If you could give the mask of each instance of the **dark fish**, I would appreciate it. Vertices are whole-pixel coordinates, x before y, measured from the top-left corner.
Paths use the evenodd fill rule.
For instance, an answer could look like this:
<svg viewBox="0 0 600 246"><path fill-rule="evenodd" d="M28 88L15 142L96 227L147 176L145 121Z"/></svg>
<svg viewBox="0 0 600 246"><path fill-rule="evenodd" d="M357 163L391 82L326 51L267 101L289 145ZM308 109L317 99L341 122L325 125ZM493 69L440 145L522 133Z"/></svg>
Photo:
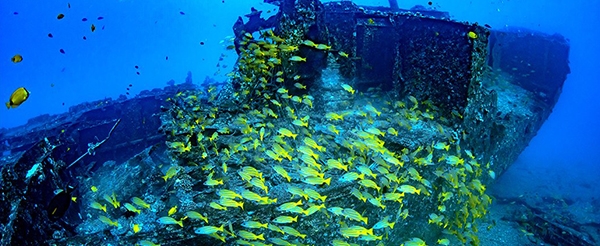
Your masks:
<svg viewBox="0 0 600 246"><path fill-rule="evenodd" d="M72 7L71 6L69 2L68 4L68 8Z"/></svg>
<svg viewBox="0 0 600 246"><path fill-rule="evenodd" d="M485 24L484 26L491 29L492 28L489 24Z"/></svg>
<svg viewBox="0 0 600 246"><path fill-rule="evenodd" d="M204 42L200 42L200 45L204 45L205 43Z"/></svg>
<svg viewBox="0 0 600 246"><path fill-rule="evenodd" d="M48 216L51 221L55 221L63 217L69 207L72 200L72 196L71 194L75 187L69 186L65 190L61 191L54 196L51 200L46 210L48 214Z"/></svg>
<svg viewBox="0 0 600 246"><path fill-rule="evenodd" d="M129 84L129 87L132 87L132 84Z"/></svg>
<svg viewBox="0 0 600 246"><path fill-rule="evenodd" d="M98 19L96 20L103 20L105 18L101 16L96 18Z"/></svg>
<svg viewBox="0 0 600 246"><path fill-rule="evenodd" d="M139 66L137 65L134 66L136 67L134 68L139 69Z"/></svg>
<svg viewBox="0 0 600 246"><path fill-rule="evenodd" d="M18 15L18 12L13 12L14 15Z"/></svg>
<svg viewBox="0 0 600 246"><path fill-rule="evenodd" d="M428 5L430 5L431 7L432 3L431 0L430 2L429 0Z"/></svg>
<svg viewBox="0 0 600 246"><path fill-rule="evenodd" d="M60 49L59 52L63 54L65 54L65 53L64 49Z"/></svg>
<svg viewBox="0 0 600 246"><path fill-rule="evenodd" d="M83 36L83 40L87 40L86 36Z"/></svg>
<svg viewBox="0 0 600 246"><path fill-rule="evenodd" d="M105 28L104 24L101 29L104 30Z"/></svg>
<svg viewBox="0 0 600 246"><path fill-rule="evenodd" d="M88 20L87 18L82 18L83 23L84 22Z"/></svg>
<svg viewBox="0 0 600 246"><path fill-rule="evenodd" d="M53 35L50 33L49 32L47 36L50 38L53 38Z"/></svg>
<svg viewBox="0 0 600 246"><path fill-rule="evenodd" d="M167 61L169 59L167 55L166 58Z"/></svg>
<svg viewBox="0 0 600 246"><path fill-rule="evenodd" d="M185 15L185 13L181 11L179 12L181 15Z"/></svg>
<svg viewBox="0 0 600 246"><path fill-rule="evenodd" d="M140 74L139 70L138 72L136 72L137 75L141 75Z"/></svg>
<svg viewBox="0 0 600 246"><path fill-rule="evenodd" d="M96 29L95 25L93 23L91 26L91 30L93 33Z"/></svg>
<svg viewBox="0 0 600 246"><path fill-rule="evenodd" d="M57 16L57 20L58 18L59 20L64 18L64 14L60 13L62 14L58 14Z"/></svg>
<svg viewBox="0 0 600 246"><path fill-rule="evenodd" d="M125 89L129 91L130 89L131 88L127 88Z"/></svg>

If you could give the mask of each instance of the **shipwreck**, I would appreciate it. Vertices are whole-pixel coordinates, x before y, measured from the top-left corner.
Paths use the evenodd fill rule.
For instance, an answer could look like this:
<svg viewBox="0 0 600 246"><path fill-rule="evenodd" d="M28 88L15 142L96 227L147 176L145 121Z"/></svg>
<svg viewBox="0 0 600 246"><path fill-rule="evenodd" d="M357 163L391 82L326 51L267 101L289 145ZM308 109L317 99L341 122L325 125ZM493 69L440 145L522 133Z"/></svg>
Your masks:
<svg viewBox="0 0 600 246"><path fill-rule="evenodd" d="M235 69L223 87L208 83L193 83L190 75L185 83L143 92L133 98L108 99L74 106L66 114L38 116L19 128L0 129L1 173L0 240L3 245L73 244L112 244L226 245L264 239L266 243L288 243L302 245L326 245L343 242L374 245L380 242L389 245L449 242L479 244L477 229L493 200L485 189L514 162L551 113L570 70L568 65L569 43L563 36L524 29L494 29L484 24L452 21L448 13L420 7L410 8L357 6L351 2L286 1L271 1L279 6L279 12L266 19L256 10L233 24L235 39L231 46L239 55ZM71 195L77 198L58 220L51 220L47 208L56 191L71 185L75 187ZM585 244L587 240L573 236L570 241ZM224 188L240 196L225 197ZM280 223L286 219L288 215L295 221Z"/></svg>

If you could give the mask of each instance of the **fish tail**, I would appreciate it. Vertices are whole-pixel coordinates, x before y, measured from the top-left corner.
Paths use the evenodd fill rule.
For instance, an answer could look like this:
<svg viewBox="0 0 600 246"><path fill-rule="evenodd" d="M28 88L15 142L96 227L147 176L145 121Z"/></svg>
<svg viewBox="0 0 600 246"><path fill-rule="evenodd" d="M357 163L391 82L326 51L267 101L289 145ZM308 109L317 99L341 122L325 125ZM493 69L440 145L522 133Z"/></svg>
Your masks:
<svg viewBox="0 0 600 246"><path fill-rule="evenodd" d="M11 108L10 102L6 102L5 104L8 110L9 109Z"/></svg>

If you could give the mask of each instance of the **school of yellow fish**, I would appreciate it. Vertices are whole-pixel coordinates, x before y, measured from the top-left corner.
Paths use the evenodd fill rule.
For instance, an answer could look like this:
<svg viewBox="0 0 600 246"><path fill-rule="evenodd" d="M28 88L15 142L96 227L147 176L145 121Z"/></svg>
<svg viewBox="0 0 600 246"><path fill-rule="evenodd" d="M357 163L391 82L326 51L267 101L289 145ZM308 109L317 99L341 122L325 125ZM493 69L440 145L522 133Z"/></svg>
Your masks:
<svg viewBox="0 0 600 246"><path fill-rule="evenodd" d="M348 84L340 84L339 93L349 97L349 106L341 111L313 106L314 99L294 71L294 63L307 61L296 54L301 46L323 52L334 50L331 46L307 40L284 39L267 30L256 40L250 32L244 35L238 69L229 76L243 85L235 95L239 102L239 109L223 108L216 103L217 93L215 86L200 94L190 91L181 92L167 100L173 107L162 118L169 135L167 145L173 155L174 163L163 167L159 178L165 185L191 178L197 180L204 186L201 202L180 201L169 208L158 212L156 224L162 227L184 228L192 227L195 234L205 235L224 242L242 245L324 245L323 239L334 246L373 244L383 245L393 237L401 237L404 246L435 244L447 245L453 240L478 245L477 220L485 215L491 202L480 179L494 177L489 165L482 164L472 151L459 148L461 137L444 124L450 121L439 114L437 108L429 100L419 101L410 95L404 100L386 100L379 97L365 104L371 97L354 89ZM427 242L416 235L391 233L402 228L406 220L420 220L443 231L437 241ZM401 145L399 141L416 129L435 131L439 140ZM132 197L124 206L133 213L150 213L151 205L139 197ZM99 220L109 226L120 227L119 223L107 217L107 206L95 200L89 207L96 210ZM417 203L432 204L436 211L423 217L416 216ZM120 206L118 195L105 193L101 198L116 209ZM131 224L132 233L144 232L150 228L139 224ZM158 239L140 240L139 245L158 245ZM325 239L320 229L337 232ZM336 51L341 59L347 58L348 54ZM457 111L449 117L463 117ZM204 96L209 104L200 102Z"/></svg>

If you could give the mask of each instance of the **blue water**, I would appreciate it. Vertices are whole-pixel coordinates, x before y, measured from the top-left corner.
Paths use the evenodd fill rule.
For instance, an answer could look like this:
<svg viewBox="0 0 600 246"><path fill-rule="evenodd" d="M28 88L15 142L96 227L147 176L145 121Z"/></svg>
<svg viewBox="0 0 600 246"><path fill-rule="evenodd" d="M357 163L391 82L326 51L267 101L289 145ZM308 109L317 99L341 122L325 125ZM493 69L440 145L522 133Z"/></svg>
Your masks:
<svg viewBox="0 0 600 246"><path fill-rule="evenodd" d="M43 114L65 113L69 107L83 102L117 97L129 91L131 97L143 90L165 86L170 79L183 83L188 71L192 71L194 82L199 83L208 75L223 81L235 63L235 52L227 51L220 41L232 34L231 26L240 15L247 14L251 6L264 11L275 9L273 6L256 1L235 0L142 1L138 0L72 1L69 9L66 1L26 1L6 0L0 2L0 98L5 102L16 88L23 86L31 92L30 98L18 108L0 111L0 127L12 127L24 124L31 118ZM552 114L514 166L534 171L529 180L517 180L532 188L534 182L545 182L549 186L553 184L553 174L565 178L559 182L570 183L587 182L599 186L600 160L597 155L600 141L600 107L597 99L600 94L600 81L597 58L600 53L598 26L600 22L600 1L573 0L569 1L497 1L433 1L432 6L441 11L448 11L456 20L486 23L497 29L508 27L523 27L547 33L560 33L571 41L570 62L571 72L564 85L563 92ZM409 8L417 4L426 5L428 1L400 1L400 8ZM353 1L362 5L387 5L387 1ZM23 55L23 61L15 65L10 59L16 54ZM567 187L558 190L566 194L574 190ZM598 189L587 195L600 197ZM60 20L55 17L61 12L66 16ZM97 27L94 33L89 29L93 23ZM47 37L50 32L54 38ZM59 53L64 48L65 54Z"/></svg>
<svg viewBox="0 0 600 246"><path fill-rule="evenodd" d="M252 6L263 9L274 7L257 1L226 1L218 1L129 1L72 2L69 9L66 1L2 1L0 19L0 57L4 58L0 65L0 96L4 105L14 89L24 86L31 92L31 96L26 103L14 110L3 110L0 114L0 127L12 127L23 124L29 119L41 114L53 114L66 112L70 106L87 101L98 100L110 97L115 98L126 93L130 83L132 96L143 90L165 86L167 81L173 79L179 83L184 82L187 72L191 71L195 80L200 83L207 76L215 75L221 54L228 56L219 64L228 66L220 71L218 79L223 80L225 74L231 71L235 57L235 52L227 51L219 41L232 34L231 27L239 15L247 14ZM10 59L16 54L23 55L23 62L14 65ZM66 16L58 21L56 17L61 12ZM90 28L93 23L98 29L92 33ZM65 54L60 54L59 49L64 49ZM52 32L53 38L47 37ZM89 19L83 23L82 18Z"/></svg>

